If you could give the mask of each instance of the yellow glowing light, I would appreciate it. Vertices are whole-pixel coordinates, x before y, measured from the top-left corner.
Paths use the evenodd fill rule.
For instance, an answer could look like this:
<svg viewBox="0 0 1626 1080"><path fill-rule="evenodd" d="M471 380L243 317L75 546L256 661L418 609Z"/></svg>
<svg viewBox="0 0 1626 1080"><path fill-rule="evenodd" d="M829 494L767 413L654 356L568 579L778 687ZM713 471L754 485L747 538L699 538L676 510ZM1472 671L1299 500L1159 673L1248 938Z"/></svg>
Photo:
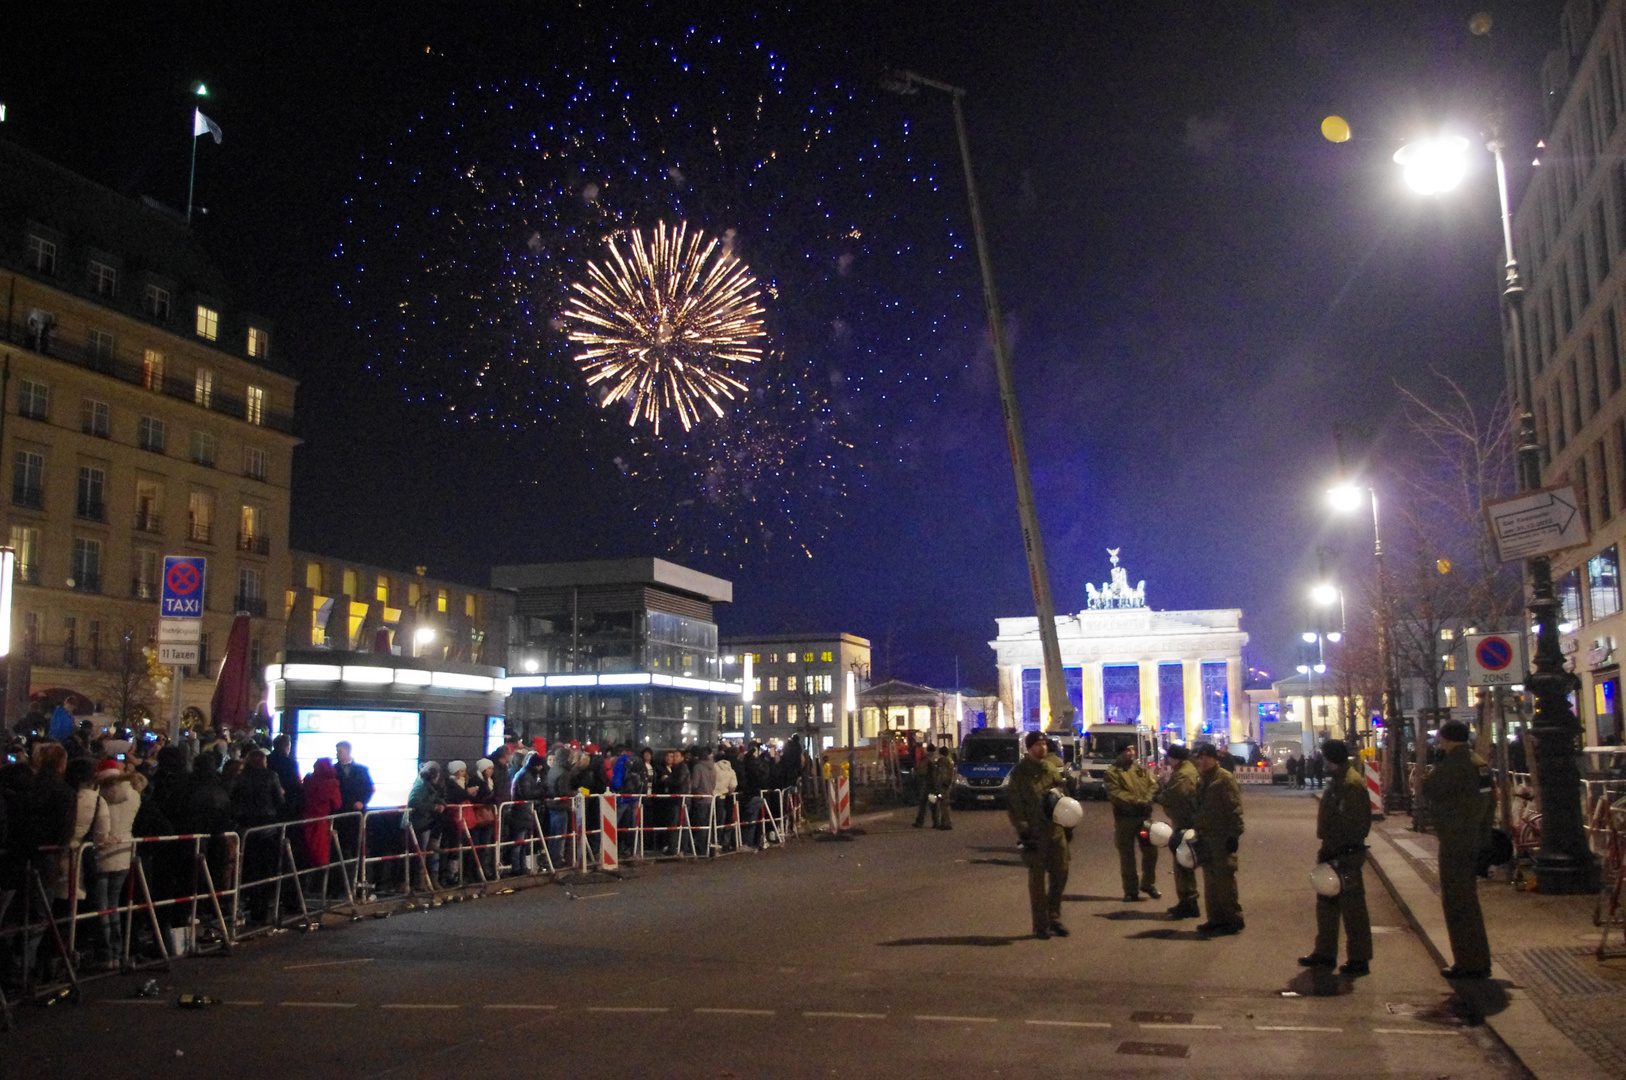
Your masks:
<svg viewBox="0 0 1626 1080"><path fill-rule="evenodd" d="M1321 132L1328 141L1335 143L1342 143L1348 141L1351 137L1351 127L1345 119L1336 115L1330 115L1323 120L1320 127Z"/></svg>
<svg viewBox="0 0 1626 1080"><path fill-rule="evenodd" d="M630 229L624 245L611 238L605 261L588 263L588 282L577 282L562 316L572 326L567 338L584 347L576 356L589 386L608 385L601 402L604 408L624 399L631 402L630 426L647 419L658 435L663 411L672 411L686 431L701 419L701 407L724 416L723 402L747 391L736 366L760 362L763 351L753 343L764 335L759 287L748 268L724 243L682 223L670 228L662 221L649 235Z"/></svg>

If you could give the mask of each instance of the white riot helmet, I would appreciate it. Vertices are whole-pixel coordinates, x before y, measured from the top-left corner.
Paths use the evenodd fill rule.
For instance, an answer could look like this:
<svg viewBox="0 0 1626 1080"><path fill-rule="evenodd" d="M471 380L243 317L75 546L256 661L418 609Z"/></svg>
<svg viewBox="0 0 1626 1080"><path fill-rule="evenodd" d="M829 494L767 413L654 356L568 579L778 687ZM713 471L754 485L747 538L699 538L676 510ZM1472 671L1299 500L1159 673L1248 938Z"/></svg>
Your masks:
<svg viewBox="0 0 1626 1080"><path fill-rule="evenodd" d="M1167 822L1157 821L1149 824L1147 828L1147 836L1150 843L1155 846L1160 847L1169 846L1173 838L1173 829Z"/></svg>
<svg viewBox="0 0 1626 1080"><path fill-rule="evenodd" d="M1180 837L1174 853L1176 860L1180 866L1189 869L1196 868L1196 859L1194 845L1196 835L1194 830L1188 828Z"/></svg>
<svg viewBox="0 0 1626 1080"><path fill-rule="evenodd" d="M1083 821L1083 809L1077 800L1070 797L1063 797L1057 802L1052 814L1052 822L1065 828L1075 827Z"/></svg>
<svg viewBox="0 0 1626 1080"><path fill-rule="evenodd" d="M1331 898L1339 895L1342 888L1341 878L1337 870L1333 865L1323 862L1316 865L1309 874L1310 882L1315 891L1322 896Z"/></svg>

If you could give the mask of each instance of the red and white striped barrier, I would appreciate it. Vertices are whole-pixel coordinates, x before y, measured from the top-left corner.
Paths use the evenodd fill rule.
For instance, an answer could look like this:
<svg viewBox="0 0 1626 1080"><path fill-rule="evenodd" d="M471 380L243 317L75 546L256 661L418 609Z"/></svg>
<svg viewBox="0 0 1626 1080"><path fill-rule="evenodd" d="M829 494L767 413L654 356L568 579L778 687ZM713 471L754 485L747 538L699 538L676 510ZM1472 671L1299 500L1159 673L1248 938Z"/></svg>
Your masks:
<svg viewBox="0 0 1626 1080"><path fill-rule="evenodd" d="M1272 774L1273 770L1268 767L1246 766L1237 766L1234 774L1239 783L1268 784L1273 782Z"/></svg>
<svg viewBox="0 0 1626 1080"><path fill-rule="evenodd" d="M850 781L845 777L835 777L829 781L828 800L831 829L832 833L842 833L851 829Z"/></svg>
<svg viewBox="0 0 1626 1080"><path fill-rule="evenodd" d="M1370 800L1372 816L1376 819L1384 819L1384 803L1381 779L1376 764L1371 759L1363 760L1364 777Z"/></svg>
<svg viewBox="0 0 1626 1080"><path fill-rule="evenodd" d="M619 869L619 835L616 797L612 795L600 795L600 823L601 827L600 846L600 868L606 871L615 871Z"/></svg>

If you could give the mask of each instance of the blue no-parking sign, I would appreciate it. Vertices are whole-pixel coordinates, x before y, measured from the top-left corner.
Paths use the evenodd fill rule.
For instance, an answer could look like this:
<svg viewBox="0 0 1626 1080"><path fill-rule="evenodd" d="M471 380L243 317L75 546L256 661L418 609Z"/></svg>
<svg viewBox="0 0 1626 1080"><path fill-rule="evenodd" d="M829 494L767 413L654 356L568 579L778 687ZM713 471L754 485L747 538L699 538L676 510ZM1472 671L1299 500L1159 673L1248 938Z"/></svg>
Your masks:
<svg viewBox="0 0 1626 1080"><path fill-rule="evenodd" d="M1515 685L1523 682L1526 674L1524 660L1522 634L1515 632L1465 635L1464 642L1468 652L1469 670L1469 684L1475 686Z"/></svg>
<svg viewBox="0 0 1626 1080"><path fill-rule="evenodd" d="M161 618L201 618L204 611L204 591L206 559L202 557L164 556L161 596Z"/></svg>

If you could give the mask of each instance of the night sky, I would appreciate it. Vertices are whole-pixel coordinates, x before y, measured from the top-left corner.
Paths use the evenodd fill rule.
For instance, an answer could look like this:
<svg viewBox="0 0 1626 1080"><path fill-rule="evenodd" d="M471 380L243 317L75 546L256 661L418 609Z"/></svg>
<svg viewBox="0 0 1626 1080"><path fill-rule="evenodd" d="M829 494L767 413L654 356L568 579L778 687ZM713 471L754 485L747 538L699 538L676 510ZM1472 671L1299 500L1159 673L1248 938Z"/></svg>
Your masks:
<svg viewBox="0 0 1626 1080"><path fill-rule="evenodd" d="M1495 189L1487 155L1454 196L1426 202L1405 191L1390 157L1403 140L1451 121L1470 134L1491 104L1506 105L1517 193L1541 129L1538 64L1557 37L1557 0L1494 4L1490 39L1469 36L1470 5L1419 0L1384 3L948 2L749 7L744 5L163 5L155 9L46 5L0 45L4 136L118 190L184 206L192 79L205 79L224 143L199 145L198 232L252 308L275 319L277 353L300 377L291 541L297 547L480 583L493 563L659 554L732 578L737 602L719 615L725 632L840 629L872 638L876 673L938 684L991 685L994 617L1032 613L947 101L929 94L897 99L875 89L889 65L962 84L1014 358L1057 609L1079 610L1115 546L1155 608L1242 607L1254 665L1289 672L1319 545L1334 547L1358 577L1365 545L1358 526L1327 522L1319 493L1334 469L1333 425L1376 474L1405 460L1395 383L1428 390L1432 368L1470 384L1486 403L1500 390ZM595 67L608 40L632 73L691 25L761 67L759 42L792 87L845 87L819 158L776 160L772 191L684 175L683 212L739 228L752 268L784 285L769 312L787 357L776 402L752 421L797 467L757 471L711 510L750 517L773 489L772 544L738 542L751 530L682 501L709 443L653 448L649 475L615 464L619 423L584 431L585 390L571 400L570 371L533 356L568 409L502 386L497 407L470 408L469 378L431 349L404 367L381 360L380 326L356 329L391 289L357 289L357 239L387 250L381 224L400 225L393 257L446 244L456 233L415 236L428 217L366 205L381 160L419 154L431 173L452 159L413 127L457 102ZM745 77L681 100L686 121L736 123ZM841 215L875 223L852 279L833 246ZM1355 140L1334 147L1317 130L1329 112L1350 120ZM762 144L795 146L795 123L769 116ZM819 439L849 444L827 469L807 466ZM513 154L473 134L458 139L458 155ZM840 355L815 332L839 311L846 343ZM628 212L643 222L662 196L651 187ZM872 170L848 166L873 131ZM820 233L808 207L832 208Z"/></svg>

